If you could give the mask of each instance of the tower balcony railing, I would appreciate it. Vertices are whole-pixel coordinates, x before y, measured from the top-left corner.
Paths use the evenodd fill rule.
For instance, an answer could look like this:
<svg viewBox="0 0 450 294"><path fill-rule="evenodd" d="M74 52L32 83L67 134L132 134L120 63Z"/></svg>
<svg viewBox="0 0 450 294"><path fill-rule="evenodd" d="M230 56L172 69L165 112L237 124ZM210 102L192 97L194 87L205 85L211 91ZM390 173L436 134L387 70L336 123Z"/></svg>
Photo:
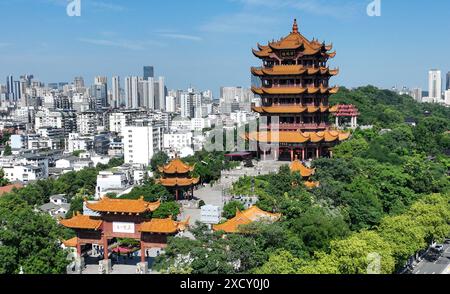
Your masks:
<svg viewBox="0 0 450 294"><path fill-rule="evenodd" d="M262 129L273 130L316 130L321 129L326 130L329 126L329 124L325 123L281 123L277 124L270 124L265 127L262 127Z"/></svg>
<svg viewBox="0 0 450 294"><path fill-rule="evenodd" d="M304 87L309 88L325 87L328 87L328 84L320 83L313 83L305 84L301 83L297 84L296 83L294 84L282 84L284 85L278 84L270 84L264 85L269 88L271 87L274 88L291 88L295 87L302 88Z"/></svg>
<svg viewBox="0 0 450 294"><path fill-rule="evenodd" d="M273 107L271 106L277 107L281 106L286 107L295 107L299 106L306 107L319 107L328 106L328 104L326 105L322 103L284 103L274 102L272 103L263 103L262 107Z"/></svg>

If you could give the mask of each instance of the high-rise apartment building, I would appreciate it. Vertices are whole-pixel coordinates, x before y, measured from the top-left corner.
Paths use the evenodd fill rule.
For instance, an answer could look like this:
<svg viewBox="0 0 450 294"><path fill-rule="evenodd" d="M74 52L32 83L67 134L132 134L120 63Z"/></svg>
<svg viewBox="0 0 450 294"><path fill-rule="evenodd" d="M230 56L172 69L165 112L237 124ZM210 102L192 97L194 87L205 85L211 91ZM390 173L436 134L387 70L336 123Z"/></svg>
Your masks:
<svg viewBox="0 0 450 294"><path fill-rule="evenodd" d="M167 96L166 99L166 107L165 105L166 112L172 113L176 112L176 97L172 96Z"/></svg>
<svg viewBox="0 0 450 294"><path fill-rule="evenodd" d="M99 109L103 107L107 107L108 105L108 97L107 78L105 77L96 76L94 80L94 85L91 86L91 96L94 100L95 102L94 104L96 109Z"/></svg>
<svg viewBox="0 0 450 294"><path fill-rule="evenodd" d="M139 107L139 99L138 91L139 83L139 79L136 75L132 77L126 77L125 80L125 102L126 108L131 109L135 109Z"/></svg>
<svg viewBox="0 0 450 294"><path fill-rule="evenodd" d="M446 76L446 90L450 90L450 72L448 72Z"/></svg>
<svg viewBox="0 0 450 294"><path fill-rule="evenodd" d="M420 88L415 88L411 90L411 95L414 99L414 100L418 102L422 102L422 89Z"/></svg>
<svg viewBox="0 0 450 294"><path fill-rule="evenodd" d="M193 97L194 93L190 92L185 92L181 93L181 117L186 118L193 118L194 116L194 105Z"/></svg>
<svg viewBox="0 0 450 294"><path fill-rule="evenodd" d="M110 106L114 108L116 108L120 107L121 103L120 86L120 77L118 76L113 76L112 79L112 86L111 95L112 93L111 99Z"/></svg>
<svg viewBox="0 0 450 294"><path fill-rule="evenodd" d="M150 161L154 154L161 150L162 142L162 132L160 127L149 123L148 125L144 124L135 126L126 126L122 128L123 141L124 147L124 155L125 163L149 165Z"/></svg>
<svg viewBox="0 0 450 294"><path fill-rule="evenodd" d="M12 75L7 77L6 86L6 95L7 99L12 100L14 100L14 80Z"/></svg>
<svg viewBox="0 0 450 294"><path fill-rule="evenodd" d="M155 109L155 81L153 77L149 77L147 87L148 85L148 96L147 107L150 109Z"/></svg>
<svg viewBox="0 0 450 294"><path fill-rule="evenodd" d="M434 102L436 103L441 101L442 99L442 84L441 71L439 70L430 70L429 73L429 102Z"/></svg>
<svg viewBox="0 0 450 294"><path fill-rule="evenodd" d="M159 106L157 109L164 111L165 109L165 98L167 94L167 90L165 86L165 78L163 77L159 77L158 80L158 96L157 98L159 102Z"/></svg>
<svg viewBox="0 0 450 294"><path fill-rule="evenodd" d="M14 100L16 100L16 101L21 99L22 97L22 91L21 82L19 81L14 81L14 88L13 90Z"/></svg>
<svg viewBox="0 0 450 294"><path fill-rule="evenodd" d="M85 87L84 78L82 77L75 77L74 80L74 85L77 90L78 91L83 88Z"/></svg>
<svg viewBox="0 0 450 294"><path fill-rule="evenodd" d="M154 78L154 67L152 66L144 66L143 69L143 76L144 80L148 80L150 78Z"/></svg>

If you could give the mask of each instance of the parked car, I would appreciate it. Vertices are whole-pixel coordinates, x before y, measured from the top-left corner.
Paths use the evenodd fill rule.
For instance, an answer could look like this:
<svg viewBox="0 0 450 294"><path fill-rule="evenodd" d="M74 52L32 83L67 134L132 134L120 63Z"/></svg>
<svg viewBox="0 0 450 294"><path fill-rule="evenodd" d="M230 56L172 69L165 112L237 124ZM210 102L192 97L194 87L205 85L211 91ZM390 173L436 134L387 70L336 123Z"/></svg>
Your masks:
<svg viewBox="0 0 450 294"><path fill-rule="evenodd" d="M434 251L440 253L442 253L444 249L444 245L442 244L437 244L433 246L432 249Z"/></svg>

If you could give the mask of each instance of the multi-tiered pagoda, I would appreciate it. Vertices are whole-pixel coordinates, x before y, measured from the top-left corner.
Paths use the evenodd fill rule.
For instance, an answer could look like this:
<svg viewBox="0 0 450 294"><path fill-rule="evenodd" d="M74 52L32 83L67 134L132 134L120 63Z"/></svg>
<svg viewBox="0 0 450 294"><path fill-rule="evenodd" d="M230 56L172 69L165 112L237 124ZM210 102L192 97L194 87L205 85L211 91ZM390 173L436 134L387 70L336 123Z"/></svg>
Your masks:
<svg viewBox="0 0 450 294"><path fill-rule="evenodd" d="M260 152L264 157L269 154L275 159L293 160L297 157L302 160L310 159L332 155L332 147L340 142L349 138L349 134L332 129L329 119L330 111L329 96L338 92L338 86L330 86L330 78L338 74L339 69L330 69L327 65L328 60L335 57L336 52L331 52L333 45L326 45L314 39L310 41L299 33L296 19L291 32L288 36L278 41L269 42L266 46L258 45L259 50L253 50L253 54L263 61L263 66L251 69L253 75L260 78L262 86L253 86L252 91L261 97L261 107L252 107L254 111L267 118L267 128L260 128L258 132L251 132L246 136L249 140L259 142ZM265 144L270 144L263 148Z"/></svg>
<svg viewBox="0 0 450 294"><path fill-rule="evenodd" d="M164 186L171 191L175 193L175 197L178 202L182 196L185 200L185 198L193 197L193 190L194 186L198 184L201 178L195 178L190 175L195 169L195 165L189 165L185 163L177 157L168 164L164 166L159 166L158 169L162 176L161 178L157 180L158 183Z"/></svg>

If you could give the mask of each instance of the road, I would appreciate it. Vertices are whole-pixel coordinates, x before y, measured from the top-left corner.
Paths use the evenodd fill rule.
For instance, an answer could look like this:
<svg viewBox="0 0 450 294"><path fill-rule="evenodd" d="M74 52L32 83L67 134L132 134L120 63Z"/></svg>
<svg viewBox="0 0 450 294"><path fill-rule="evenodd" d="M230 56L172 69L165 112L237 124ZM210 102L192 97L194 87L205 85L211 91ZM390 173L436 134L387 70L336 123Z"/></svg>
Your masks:
<svg viewBox="0 0 450 294"><path fill-rule="evenodd" d="M417 265L413 271L413 274L450 274L450 244L445 244L444 247L444 252L440 258L438 260L434 261L429 261L425 258Z"/></svg>
<svg viewBox="0 0 450 294"><path fill-rule="evenodd" d="M282 165L290 163L270 160L265 161L255 162L255 167L250 168L240 167L227 171L223 171L220 179L212 188L209 184L194 191L195 198L202 200L207 204L217 206L221 209L223 208L225 199L223 196L224 190L230 189L234 183L244 176L252 176L265 175L271 173L276 173ZM184 202L182 212L179 220L186 220L189 216L191 225L195 224L196 221L200 221L201 211L194 202Z"/></svg>

